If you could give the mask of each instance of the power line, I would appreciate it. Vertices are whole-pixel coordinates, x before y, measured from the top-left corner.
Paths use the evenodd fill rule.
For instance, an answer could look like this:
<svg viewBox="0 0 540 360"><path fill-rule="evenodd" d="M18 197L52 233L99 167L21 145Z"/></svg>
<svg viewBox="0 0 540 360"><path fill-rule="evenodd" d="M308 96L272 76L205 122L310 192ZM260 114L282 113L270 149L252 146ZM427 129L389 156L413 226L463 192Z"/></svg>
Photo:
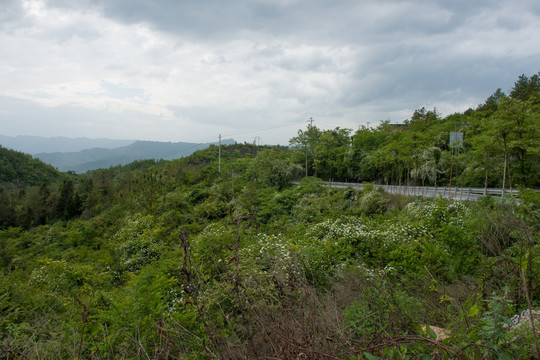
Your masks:
<svg viewBox="0 0 540 360"><path fill-rule="evenodd" d="M219 134L218 139L220 144L222 138L236 135L240 135L271 130L276 129L287 127L304 123L304 121L296 121L298 122L285 123L275 126L236 132L225 134ZM211 140L215 139L215 137L211 137L203 140L199 140L194 143L187 144L177 150L170 152L159 154L153 158L163 158L171 156L177 154L182 153L193 148L197 148L202 145L206 145Z"/></svg>
<svg viewBox="0 0 540 360"><path fill-rule="evenodd" d="M258 132L270 130L297 125L302 123L305 121L297 121L299 122L287 123L276 126L264 128L255 129L226 134L223 136L230 136L246 134L256 132Z"/></svg>

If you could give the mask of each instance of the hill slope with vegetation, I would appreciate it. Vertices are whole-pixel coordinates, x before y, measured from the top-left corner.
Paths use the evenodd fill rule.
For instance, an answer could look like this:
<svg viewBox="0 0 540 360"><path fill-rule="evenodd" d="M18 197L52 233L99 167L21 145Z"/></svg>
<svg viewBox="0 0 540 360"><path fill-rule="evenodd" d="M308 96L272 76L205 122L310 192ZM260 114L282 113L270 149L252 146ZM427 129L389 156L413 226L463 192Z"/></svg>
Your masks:
<svg viewBox="0 0 540 360"><path fill-rule="evenodd" d="M49 165L47 165L29 155L2 147L0 145L0 183L24 186L40 185L44 183L49 183L53 182L61 177L60 173L56 169Z"/></svg>
<svg viewBox="0 0 540 360"><path fill-rule="evenodd" d="M349 129L321 130L310 126L291 142L297 147L285 148L239 144L222 147L220 165L216 145L174 161L147 160L63 178L40 186L3 191L0 212L11 214L10 222L0 223L0 353L7 358L138 358L235 359L254 358L309 359L530 358L538 355L538 338L528 323L514 324L511 316L540 308L540 193L522 188L518 202L486 198L474 203L435 199L405 198L378 191L367 184L363 190L325 188L322 178L412 182L415 162L404 157L427 146L438 148L441 156L433 178L423 180L441 185L450 180L445 168L447 131L455 126L451 117L417 123L411 119L408 131L399 132L384 123L376 129L360 129L351 140ZM500 148L490 158L488 176L497 179L506 170L514 184L535 184L536 174L519 173L518 145L509 145L520 135L508 133L506 156ZM485 168L474 164L476 144L472 139L486 133L481 131L476 135L466 135L470 145L454 155L455 175L463 182L484 182L468 175L476 165L481 174ZM392 148L392 137L414 139L424 133L418 146ZM534 143L523 155L525 169L534 165ZM301 143L305 133L317 141ZM436 328L444 329L445 338L437 337ZM498 103L495 115L509 98ZM436 116L436 110L421 116Z"/></svg>

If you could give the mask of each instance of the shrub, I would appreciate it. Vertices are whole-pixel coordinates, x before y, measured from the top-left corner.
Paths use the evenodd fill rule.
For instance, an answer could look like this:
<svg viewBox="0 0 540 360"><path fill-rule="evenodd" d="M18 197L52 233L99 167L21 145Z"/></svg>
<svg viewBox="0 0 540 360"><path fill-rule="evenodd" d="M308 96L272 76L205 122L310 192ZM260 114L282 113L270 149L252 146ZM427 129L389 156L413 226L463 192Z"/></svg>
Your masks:
<svg viewBox="0 0 540 360"><path fill-rule="evenodd" d="M388 209L389 199L380 188L376 190L365 190L362 195L359 201L359 207L362 212L367 215L384 214Z"/></svg>

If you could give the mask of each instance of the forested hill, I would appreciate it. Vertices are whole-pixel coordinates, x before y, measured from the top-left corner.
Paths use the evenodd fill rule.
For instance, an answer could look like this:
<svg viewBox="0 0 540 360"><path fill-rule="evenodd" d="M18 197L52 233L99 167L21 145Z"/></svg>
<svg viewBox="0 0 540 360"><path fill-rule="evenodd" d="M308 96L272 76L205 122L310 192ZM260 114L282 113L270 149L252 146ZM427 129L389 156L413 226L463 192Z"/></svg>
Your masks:
<svg viewBox="0 0 540 360"><path fill-rule="evenodd" d="M0 183L7 183L22 186L35 186L52 183L61 178L61 175L55 168L40 161L29 155L2 147L0 145Z"/></svg>

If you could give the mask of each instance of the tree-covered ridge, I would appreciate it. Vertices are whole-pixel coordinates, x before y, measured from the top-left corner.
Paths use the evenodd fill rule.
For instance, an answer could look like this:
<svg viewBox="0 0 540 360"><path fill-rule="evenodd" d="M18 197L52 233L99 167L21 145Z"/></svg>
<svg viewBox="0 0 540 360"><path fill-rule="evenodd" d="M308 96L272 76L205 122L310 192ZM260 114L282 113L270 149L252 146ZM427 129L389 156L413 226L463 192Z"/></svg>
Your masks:
<svg viewBox="0 0 540 360"><path fill-rule="evenodd" d="M21 186L38 186L45 183L50 183L60 179L61 175L56 169L49 165L47 165L29 155L2 147L0 145L0 183L9 183Z"/></svg>

